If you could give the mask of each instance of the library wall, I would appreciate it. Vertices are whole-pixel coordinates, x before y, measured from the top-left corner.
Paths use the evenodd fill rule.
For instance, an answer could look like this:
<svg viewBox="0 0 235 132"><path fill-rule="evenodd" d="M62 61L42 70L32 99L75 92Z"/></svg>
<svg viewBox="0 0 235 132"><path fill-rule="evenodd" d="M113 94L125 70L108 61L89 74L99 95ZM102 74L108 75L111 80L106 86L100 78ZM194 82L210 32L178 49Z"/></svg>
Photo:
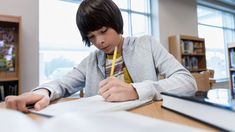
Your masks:
<svg viewBox="0 0 235 132"><path fill-rule="evenodd" d="M181 34L193 36L198 36L197 21L197 4L196 0L158 0L159 2L159 15L160 41L168 50L168 37L171 36L179 34Z"/></svg>
<svg viewBox="0 0 235 132"><path fill-rule="evenodd" d="M22 16L22 40L20 50L20 54L21 76L20 76L22 83L22 91L25 92L38 85L39 77L39 31L38 33L39 27L39 2L34 0L1 0L0 3L0 13L3 14L17 16Z"/></svg>

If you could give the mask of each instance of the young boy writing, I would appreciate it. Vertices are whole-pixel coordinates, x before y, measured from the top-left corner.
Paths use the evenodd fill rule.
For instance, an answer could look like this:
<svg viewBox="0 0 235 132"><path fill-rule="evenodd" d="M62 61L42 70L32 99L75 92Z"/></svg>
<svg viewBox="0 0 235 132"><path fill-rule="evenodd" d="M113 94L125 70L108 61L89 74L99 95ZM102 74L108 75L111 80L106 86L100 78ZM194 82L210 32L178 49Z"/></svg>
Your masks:
<svg viewBox="0 0 235 132"><path fill-rule="evenodd" d="M76 19L77 25L85 45L89 46L93 45L99 49L93 52L87 57L75 68L61 79L52 81L41 85L30 92L17 96L9 96L5 98L7 108L15 109L24 112L29 112L25 105L33 104L36 110L39 110L49 105L50 101L59 98L68 96L82 89L85 89L85 96L91 96L99 94L107 101L126 101L138 99L141 100L148 98L157 100L161 99L160 93L164 91L180 94L192 94L196 89L196 85L195 81L189 72L171 55L161 46L161 44L152 37L148 36L136 37L123 37L123 20L119 9L112 0L83 0L78 9ZM114 58L116 63L112 67L113 55L115 47L117 53ZM160 75L164 75L165 79L159 80ZM113 68L112 77L110 73Z"/></svg>

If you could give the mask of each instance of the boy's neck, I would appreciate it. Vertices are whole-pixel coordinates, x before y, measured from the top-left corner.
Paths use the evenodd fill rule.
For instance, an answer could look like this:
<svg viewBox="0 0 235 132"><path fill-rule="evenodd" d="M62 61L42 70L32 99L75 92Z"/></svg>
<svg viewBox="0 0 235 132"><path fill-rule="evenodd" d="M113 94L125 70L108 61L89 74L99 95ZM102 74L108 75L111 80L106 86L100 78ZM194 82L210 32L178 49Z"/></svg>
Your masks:
<svg viewBox="0 0 235 132"><path fill-rule="evenodd" d="M118 44L118 52L122 51L123 41L124 43L124 39L121 35L120 38L120 40Z"/></svg>
<svg viewBox="0 0 235 132"><path fill-rule="evenodd" d="M122 48L124 40L124 39L120 34L120 39L118 44L117 46L118 50L117 48L117 53L122 53ZM114 52L108 54L106 55L111 55L112 57L113 53Z"/></svg>

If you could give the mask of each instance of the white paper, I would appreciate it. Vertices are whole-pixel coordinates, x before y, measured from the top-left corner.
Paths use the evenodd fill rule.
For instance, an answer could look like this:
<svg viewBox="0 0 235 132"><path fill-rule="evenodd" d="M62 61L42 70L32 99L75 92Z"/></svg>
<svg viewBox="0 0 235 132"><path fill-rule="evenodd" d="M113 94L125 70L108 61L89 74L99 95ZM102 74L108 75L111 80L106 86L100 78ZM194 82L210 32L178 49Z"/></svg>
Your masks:
<svg viewBox="0 0 235 132"><path fill-rule="evenodd" d="M40 132L39 127L39 125L24 114L18 111L6 109L0 109L0 131L3 132Z"/></svg>
<svg viewBox="0 0 235 132"><path fill-rule="evenodd" d="M80 112L65 114L51 119L44 125L43 126L43 132L54 132L52 131L61 132L76 132L74 131L83 132L153 132L160 131L164 132L168 131L181 132L187 132L202 131L202 130L178 124L151 118L123 111L122 111L117 112L97 113L86 113L84 112L80 113Z"/></svg>
<svg viewBox="0 0 235 132"><path fill-rule="evenodd" d="M0 128L1 132L145 132L168 131L181 132L188 131L186 132L202 131L202 130L190 127L156 119L135 114L128 112L123 111L115 112L107 112L103 113L103 112L98 113L82 112L76 111L78 112L73 112L54 117L44 121L38 124L26 115L20 112L6 109L0 109Z"/></svg>
<svg viewBox="0 0 235 132"><path fill-rule="evenodd" d="M143 100L126 101L124 102L108 102L104 100L102 96L98 95L92 97L77 99L79 100L68 101L60 103L58 103L50 105L44 109L39 111L32 111L32 112L46 115L55 116L72 112L77 112L75 111L84 112L88 112L93 113L102 112L115 111L126 110L137 107L150 101L151 101L151 99Z"/></svg>

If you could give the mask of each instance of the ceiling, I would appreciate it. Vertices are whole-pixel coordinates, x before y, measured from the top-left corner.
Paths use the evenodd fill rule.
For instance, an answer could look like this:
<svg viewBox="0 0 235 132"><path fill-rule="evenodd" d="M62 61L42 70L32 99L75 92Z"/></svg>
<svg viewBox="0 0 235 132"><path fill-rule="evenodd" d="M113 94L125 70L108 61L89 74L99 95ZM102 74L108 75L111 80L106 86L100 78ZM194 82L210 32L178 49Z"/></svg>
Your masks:
<svg viewBox="0 0 235 132"><path fill-rule="evenodd" d="M235 0L217 0L224 3L235 7Z"/></svg>

